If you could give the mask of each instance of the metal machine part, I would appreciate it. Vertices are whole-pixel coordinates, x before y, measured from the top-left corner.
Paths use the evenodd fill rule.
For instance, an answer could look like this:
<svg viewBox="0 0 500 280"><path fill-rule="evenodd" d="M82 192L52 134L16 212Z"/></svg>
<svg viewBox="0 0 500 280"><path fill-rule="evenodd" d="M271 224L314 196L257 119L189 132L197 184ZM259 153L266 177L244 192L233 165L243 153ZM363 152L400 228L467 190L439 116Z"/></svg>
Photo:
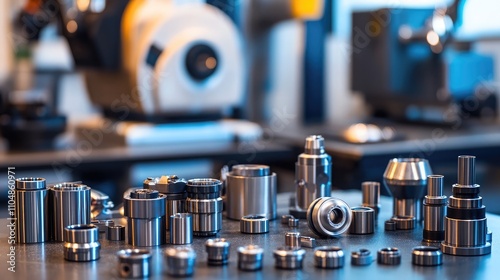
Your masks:
<svg viewBox="0 0 500 280"><path fill-rule="evenodd" d="M300 222L300 220L295 218L290 218L288 221L288 226L291 227L298 227Z"/></svg>
<svg viewBox="0 0 500 280"><path fill-rule="evenodd" d="M170 221L170 244L179 245L191 244L193 241L193 221L192 214L188 213L177 213L169 217Z"/></svg>
<svg viewBox="0 0 500 280"><path fill-rule="evenodd" d="M125 239L125 226L121 225L110 225L112 226L108 226L107 233L107 239L110 241L124 241Z"/></svg>
<svg viewBox="0 0 500 280"><path fill-rule="evenodd" d="M289 220L291 219L295 219L296 218L292 215L282 215L281 219L281 223L287 225L289 224Z"/></svg>
<svg viewBox="0 0 500 280"><path fill-rule="evenodd" d="M194 272L195 265L196 259L196 253L191 247L187 246L178 247L170 248L165 251L166 271L169 275L178 277L182 277L191 276Z"/></svg>
<svg viewBox="0 0 500 280"><path fill-rule="evenodd" d="M76 225L71 225L66 227L64 233L64 238L65 242L64 247L64 257L66 260L79 262L92 261L96 260L100 258L100 250L101 246L98 240L98 230L97 226L91 224L85 225L78 224Z"/></svg>
<svg viewBox="0 0 500 280"><path fill-rule="evenodd" d="M386 222L385 220L384 229L386 231L395 231L397 228L396 222L392 220L387 220Z"/></svg>
<svg viewBox="0 0 500 280"><path fill-rule="evenodd" d="M318 236L328 237L340 235L349 229L352 218L352 212L347 203L339 199L331 197L323 197L315 200L310 206L307 212L307 220L309 228Z"/></svg>
<svg viewBox="0 0 500 280"><path fill-rule="evenodd" d="M207 260L209 265L219 266L227 264L229 259L230 251L230 243L226 239L222 238L215 239L208 239L205 243L206 250L207 254Z"/></svg>
<svg viewBox="0 0 500 280"><path fill-rule="evenodd" d="M61 183L51 186L49 189L49 200L52 208L53 214L52 220L53 240L59 242L66 241L64 239L65 233L64 233L67 226L79 224L91 224L90 211L91 204L90 193L91 188L83 184L77 183Z"/></svg>
<svg viewBox="0 0 500 280"><path fill-rule="evenodd" d="M48 209L48 199L46 185L46 180L43 178L17 178L15 181L15 203L16 233L16 243L39 243L49 241L50 237L50 229ZM9 205L9 211L11 206Z"/></svg>
<svg viewBox="0 0 500 280"><path fill-rule="evenodd" d="M359 249L361 250L351 252L351 265L358 266L365 266L369 265L373 262L373 258L370 251L367 249Z"/></svg>
<svg viewBox="0 0 500 280"><path fill-rule="evenodd" d="M275 267L282 269L301 269L302 267L303 260L305 256L306 251L304 249L287 247L281 247L276 249L273 253L275 260Z"/></svg>
<svg viewBox="0 0 500 280"><path fill-rule="evenodd" d="M251 215L247 216L245 216L241 218L240 223L240 231L243 233L256 234L265 233L269 232L269 220L263 216Z"/></svg>
<svg viewBox="0 0 500 280"><path fill-rule="evenodd" d="M285 246L293 248L299 248L301 247L301 243L300 240L301 234L298 232L286 232L285 235Z"/></svg>
<svg viewBox="0 0 500 280"><path fill-rule="evenodd" d="M175 175L169 176L162 176L159 178L154 178L148 177L143 183L143 189L149 189L156 190L166 196L166 229L168 230L170 226L170 221L169 217L177 213L181 213L185 211L185 201L187 197L186 188L186 181L182 179Z"/></svg>
<svg viewBox="0 0 500 280"><path fill-rule="evenodd" d="M419 246L412 249L412 262L414 265L425 266L437 266L442 264L442 253L439 248L428 246Z"/></svg>
<svg viewBox="0 0 500 280"><path fill-rule="evenodd" d="M148 278L151 274L151 263L152 255L149 250L141 249L127 249L125 250L121 250L117 253L118 259L118 272L121 278Z"/></svg>
<svg viewBox="0 0 500 280"><path fill-rule="evenodd" d="M400 252L398 248L390 247L386 248L384 248L380 249L377 253L377 261L379 264L388 265L399 265L401 262L401 256Z"/></svg>
<svg viewBox="0 0 500 280"><path fill-rule="evenodd" d="M239 220L242 216L253 215L263 216L270 220L277 218L277 177L276 173L271 173L269 166L263 165L245 164L243 165L236 165L232 167L232 171L227 174L226 187L226 211L228 219Z"/></svg>
<svg viewBox="0 0 500 280"><path fill-rule="evenodd" d="M479 194L480 190L480 186L475 183L475 157L463 155L458 157L458 183L453 185L452 190L452 196L450 196L447 208L447 215L445 219L445 236L444 240L441 244L441 249L445 254L471 256L491 254L491 243L486 241L487 237L487 228L486 209L482 202L482 198Z"/></svg>
<svg viewBox="0 0 500 280"><path fill-rule="evenodd" d="M411 230L415 228L416 220L416 218L412 216L405 216L407 217L401 216L396 216L391 218L391 220L395 222L396 228L396 230Z"/></svg>
<svg viewBox="0 0 500 280"><path fill-rule="evenodd" d="M300 236L300 243L301 247L314 248L316 247L316 239L312 237L304 236Z"/></svg>
<svg viewBox="0 0 500 280"><path fill-rule="evenodd" d="M107 233L108 227L114 225L114 221L112 220L92 220L91 223L92 224L96 225L98 227L99 233Z"/></svg>
<svg viewBox="0 0 500 280"><path fill-rule="evenodd" d="M390 160L383 176L385 185L387 190L394 197L393 214L394 217L415 217L417 221L422 221L422 211L421 207L422 201L426 192L427 181L427 177L432 174L431 168L429 163L426 159L414 158L396 158L391 160Z"/></svg>
<svg viewBox="0 0 500 280"><path fill-rule="evenodd" d="M428 242L440 242L444 240L445 234L445 222L447 197L443 193L443 186L444 176L440 175L432 175L428 177L428 191L423 203L424 222L423 233L423 241Z"/></svg>
<svg viewBox="0 0 500 280"><path fill-rule="evenodd" d="M489 229L487 230L486 241L489 242L491 245L492 243L492 231L489 230Z"/></svg>
<svg viewBox="0 0 500 280"><path fill-rule="evenodd" d="M264 250L260 247L256 245L248 245L243 247L238 247L237 251L238 253L238 269L246 271L254 271L262 269L262 265L263 257Z"/></svg>
<svg viewBox="0 0 500 280"><path fill-rule="evenodd" d="M331 157L325 152L324 143L324 138L319 135L311 135L306 138L305 145L305 149L304 153L300 154L295 166L295 179L296 189L295 208L290 209L290 214L294 215L297 218L305 219L307 211L312 202L321 197L331 197Z"/></svg>
<svg viewBox="0 0 500 280"><path fill-rule="evenodd" d="M156 246L166 244L166 238L165 218L166 210L166 196L155 190L145 189L135 189L124 197L124 216L127 217L128 231L128 244L135 246Z"/></svg>
<svg viewBox="0 0 500 280"><path fill-rule="evenodd" d="M112 215L111 210L114 206L114 204L110 199L108 195L104 193L94 189L91 189L91 218L94 220L99 220L112 218Z"/></svg>
<svg viewBox="0 0 500 280"><path fill-rule="evenodd" d="M378 216L379 211L380 213L381 204L379 203L380 199L380 183L378 182L366 181L368 182L363 182L361 186L362 194L362 206L372 208L375 212L375 220Z"/></svg>
<svg viewBox="0 0 500 280"><path fill-rule="evenodd" d="M193 224L193 234L196 236L212 236L217 234L222 228L222 216L223 204L221 196L222 182L216 179L206 178L204 179L194 179L188 180L186 187L187 194L186 207L187 212L192 214Z"/></svg>
<svg viewBox="0 0 500 280"><path fill-rule="evenodd" d="M322 246L315 249L314 254L314 262L316 267L329 269L340 268L344 266L345 259L343 250L339 247L333 246Z"/></svg>
<svg viewBox="0 0 500 280"><path fill-rule="evenodd" d="M367 207L351 207L352 215L352 221L349 229L349 233L354 234L370 234L374 233L375 219L375 213L374 209Z"/></svg>

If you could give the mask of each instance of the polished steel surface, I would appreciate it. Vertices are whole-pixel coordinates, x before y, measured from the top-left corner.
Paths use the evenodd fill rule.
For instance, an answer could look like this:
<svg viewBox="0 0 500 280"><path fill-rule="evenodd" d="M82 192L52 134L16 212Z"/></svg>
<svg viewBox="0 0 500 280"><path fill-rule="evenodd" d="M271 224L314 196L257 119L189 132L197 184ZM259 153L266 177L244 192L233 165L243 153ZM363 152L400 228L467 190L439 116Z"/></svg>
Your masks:
<svg viewBox="0 0 500 280"><path fill-rule="evenodd" d="M476 157L474 156L466 155L462 155L458 157L458 169L457 178L458 184L466 186L474 185L475 183L475 161Z"/></svg>
<svg viewBox="0 0 500 280"><path fill-rule="evenodd" d="M443 186L444 176L440 175L430 175L428 178L428 191L423 203L424 224L423 231L423 240L427 242L440 242L444 239L445 229L446 201L447 197L443 193Z"/></svg>
<svg viewBox="0 0 500 280"><path fill-rule="evenodd" d="M412 262L414 265L423 266L437 266L442 264L442 253L439 248L428 246L418 246L412 249Z"/></svg>
<svg viewBox="0 0 500 280"><path fill-rule="evenodd" d="M333 246L322 246L314 249L314 258L315 266L321 268L325 268L329 269L340 268L344 266L345 257L343 250L339 247Z"/></svg>
<svg viewBox="0 0 500 280"><path fill-rule="evenodd" d="M141 249L124 249L126 250L121 250L117 253L118 259L118 273L120 277L125 278L148 278L151 274L151 263L152 255L149 250Z"/></svg>
<svg viewBox="0 0 500 280"><path fill-rule="evenodd" d="M178 247L168 248L165 252L166 271L168 275L179 277L185 277L193 275L195 267L196 258L197 256L194 250L189 246Z"/></svg>
<svg viewBox="0 0 500 280"><path fill-rule="evenodd" d="M107 235L107 239L110 241L124 241L125 239L125 226L121 225L111 225L113 226L108 226Z"/></svg>
<svg viewBox="0 0 500 280"><path fill-rule="evenodd" d="M275 267L282 269L301 269L306 252L304 249L287 247L280 247L273 251L273 255L275 260Z"/></svg>
<svg viewBox="0 0 500 280"><path fill-rule="evenodd" d="M387 231L395 231L397 229L396 222L391 219L392 220L389 220L385 221L384 226L384 230Z"/></svg>
<svg viewBox="0 0 500 280"><path fill-rule="evenodd" d="M401 254L398 248L390 247L386 247L388 248L383 248L378 251L377 254L377 261L379 264L388 265L399 265L401 262Z"/></svg>
<svg viewBox="0 0 500 280"><path fill-rule="evenodd" d="M248 215L260 215L272 220L277 217L276 211L277 207L276 196L277 198L277 177L276 173L271 173L269 166L249 164L249 165L234 165L231 172L227 174L226 183L226 213L227 217L234 220L238 220L242 217Z"/></svg>
<svg viewBox="0 0 500 280"><path fill-rule="evenodd" d="M372 208L366 207L351 207L352 215L352 219L351 224L349 228L349 233L354 234L373 234L375 226L375 212Z"/></svg>
<svg viewBox="0 0 500 280"><path fill-rule="evenodd" d="M365 266L370 265L373 261L373 257L371 254L370 250L366 249L359 249L359 250L351 252L351 265L356 266Z"/></svg>
<svg viewBox="0 0 500 280"><path fill-rule="evenodd" d="M46 183L44 178L19 178L15 180L15 191L14 189L15 201L16 235L16 242L21 243L36 243L45 242L50 240L50 216L48 206L48 193L46 187Z"/></svg>
<svg viewBox="0 0 500 280"><path fill-rule="evenodd" d="M240 232L244 233L253 234L258 234L265 233L269 232L269 221L266 217L262 216L254 215L249 215L241 218L240 223Z"/></svg>
<svg viewBox="0 0 500 280"><path fill-rule="evenodd" d="M86 225L80 224L75 225L71 225L66 227L64 231L64 257L66 260L80 262L94 261L100 258L100 252L101 246L98 240L98 234L99 234L97 226L90 224Z"/></svg>
<svg viewBox="0 0 500 280"><path fill-rule="evenodd" d="M307 220L309 228L316 234L323 237L337 236L345 232L349 229L352 219L352 211L345 201L332 197L317 198L310 206L307 212Z"/></svg>
<svg viewBox="0 0 500 280"><path fill-rule="evenodd" d="M52 239L59 242L64 241L64 231L66 226L77 224L91 224L90 211L91 204L90 193L90 187L77 183L61 183L50 187L48 195L49 195L50 206L52 210Z"/></svg>
<svg viewBox="0 0 500 280"><path fill-rule="evenodd" d="M360 204L364 207L368 207L372 208L375 212L375 216L377 216L380 211L380 183L378 182L366 181L368 182L363 182L361 186L362 196L362 204Z"/></svg>
<svg viewBox="0 0 500 280"><path fill-rule="evenodd" d="M300 232L286 232L285 235L285 246L293 248L299 248L301 247L301 243L300 239L301 235Z"/></svg>
<svg viewBox="0 0 500 280"><path fill-rule="evenodd" d="M254 271L261 270L262 268L264 249L256 245L248 245L246 246L242 246L237 248L238 258L238 269L245 271Z"/></svg>
<svg viewBox="0 0 500 280"><path fill-rule="evenodd" d="M200 179L194 179L188 180L186 187L187 194L188 196L186 200L186 211L192 214L193 224L193 232L194 236L212 236L217 234L222 228L222 216L223 204L221 196L222 184L218 179L205 178Z"/></svg>
<svg viewBox="0 0 500 280"><path fill-rule="evenodd" d="M416 222L416 218L413 216L400 216L396 217L393 217L390 219L396 223L396 230L411 230L415 228Z"/></svg>
<svg viewBox="0 0 500 280"><path fill-rule="evenodd" d="M311 237L307 236L300 236L300 243L301 247L312 248L316 248L316 238Z"/></svg>
<svg viewBox="0 0 500 280"><path fill-rule="evenodd" d="M191 244L193 241L193 221L192 214L188 213L177 213L169 217L171 226L169 230L170 230L170 244L176 245L180 245Z"/></svg>
<svg viewBox="0 0 500 280"><path fill-rule="evenodd" d="M229 260L230 252L230 242L224 238L218 238L214 239L209 239L205 242L205 246L207 254L207 261L209 265L219 266L220 265L227 265Z"/></svg>

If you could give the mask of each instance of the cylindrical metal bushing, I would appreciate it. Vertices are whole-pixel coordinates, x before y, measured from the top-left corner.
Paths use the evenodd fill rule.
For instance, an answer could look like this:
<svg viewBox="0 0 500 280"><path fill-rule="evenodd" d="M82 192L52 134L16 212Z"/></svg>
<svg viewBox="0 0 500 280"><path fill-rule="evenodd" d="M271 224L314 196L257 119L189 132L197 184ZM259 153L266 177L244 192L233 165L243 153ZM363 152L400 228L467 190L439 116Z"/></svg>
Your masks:
<svg viewBox="0 0 500 280"><path fill-rule="evenodd" d="M295 218L290 218L288 221L288 226L291 227L298 227L300 223L300 220Z"/></svg>
<svg viewBox="0 0 500 280"><path fill-rule="evenodd" d="M345 259L343 250L341 248L333 246L322 246L315 249L314 254L314 258L315 266L321 268L325 268L329 269L340 268L344 266Z"/></svg>
<svg viewBox="0 0 500 280"><path fill-rule="evenodd" d="M295 217L304 219L306 214L307 210L313 201L321 197L331 197L331 173L332 171L331 156L325 152L324 143L324 138L319 135L311 135L306 138L304 153L299 155L295 167L295 179L296 189L295 208L290 210L290 214L294 215Z"/></svg>
<svg viewBox="0 0 500 280"><path fill-rule="evenodd" d="M399 230L411 230L415 228L416 220L417 219L413 216L395 216L390 219L396 223L396 229Z"/></svg>
<svg viewBox="0 0 500 280"><path fill-rule="evenodd" d="M165 252L166 270L169 275L178 277L182 277L191 276L194 272L195 265L196 259L196 253L191 247L187 246L180 247L168 248Z"/></svg>
<svg viewBox="0 0 500 280"><path fill-rule="evenodd" d="M215 239L210 239L205 242L205 244L207 255L207 260L208 264L216 266L225 265L228 263L230 250L230 243L226 239L222 238Z"/></svg>
<svg viewBox="0 0 500 280"><path fill-rule="evenodd" d="M70 225L65 228L64 237L65 242L64 247L64 257L66 260L79 262L92 261L96 260L100 258L100 248L101 246L98 240L98 230L97 226L91 224L85 225Z"/></svg>
<svg viewBox="0 0 500 280"><path fill-rule="evenodd" d="M193 221L191 213L177 213L169 217L170 221L170 244L179 245L191 244L193 241Z"/></svg>
<svg viewBox="0 0 500 280"><path fill-rule="evenodd" d="M15 207L16 227L16 243L38 243L45 242L50 240L50 218L48 206L48 198L46 186L46 180L43 178L19 178L15 180ZM11 207L9 204L9 211Z"/></svg>
<svg viewBox="0 0 500 280"><path fill-rule="evenodd" d="M165 219L166 209L165 207L166 199L165 195L161 194L156 190L144 189L135 189L124 197L124 214L127 218L128 226L128 242L130 245L144 247L162 245L166 243L166 224Z"/></svg>
<svg viewBox="0 0 500 280"><path fill-rule="evenodd" d="M384 230L387 231L396 231L397 227L396 222L392 220L387 220L386 222L385 220L384 226Z"/></svg>
<svg viewBox="0 0 500 280"><path fill-rule="evenodd" d="M282 215L281 219L281 223L287 225L289 224L289 219L294 219L296 218L292 215Z"/></svg>
<svg viewBox="0 0 500 280"><path fill-rule="evenodd" d="M273 251L273 253L275 260L275 267L282 269L301 269L302 267L303 260L305 256L306 251L304 249L287 247L281 247Z"/></svg>
<svg viewBox="0 0 500 280"><path fill-rule="evenodd" d="M317 235L325 237L336 236L341 234L348 230L350 226L352 218L352 212L347 203L339 199L331 197L323 197L315 200L310 206L307 212L307 220L309 228Z"/></svg>
<svg viewBox="0 0 500 280"><path fill-rule="evenodd" d="M238 269L246 271L254 271L262 269L262 265L263 257L264 250L260 247L256 245L246 245L248 246L238 247L237 251L238 253Z"/></svg>
<svg viewBox="0 0 500 280"><path fill-rule="evenodd" d="M412 262L414 265L425 266L437 266L442 264L442 253L439 248L427 246L417 246L419 247L414 247L412 251Z"/></svg>
<svg viewBox="0 0 500 280"><path fill-rule="evenodd" d="M118 272L121 278L148 278L151 274L151 262L152 256L149 250L141 249L126 249L124 250L120 250L117 255L118 257Z"/></svg>
<svg viewBox="0 0 500 280"><path fill-rule="evenodd" d="M285 235L285 246L293 248L299 248L301 247L301 243L300 239L301 235L299 232L286 232Z"/></svg>
<svg viewBox="0 0 500 280"><path fill-rule="evenodd" d="M236 165L232 167L232 171L227 174L226 187L226 214L229 219L238 220L243 216L252 215L256 215L263 216L270 220L276 219L277 213L277 178L276 173L271 173L269 166L263 165L246 164L244 165Z"/></svg>
<svg viewBox="0 0 500 280"><path fill-rule="evenodd" d="M378 251L377 256L377 261L379 264L390 265L399 265L401 262L401 256L400 252L398 248L388 247L390 248L384 248Z"/></svg>
<svg viewBox="0 0 500 280"><path fill-rule="evenodd" d="M352 221L349 229L349 233L354 234L370 234L374 233L375 216L375 212L372 208L366 207L351 207L352 215Z"/></svg>
<svg viewBox="0 0 500 280"><path fill-rule="evenodd" d="M373 262L373 258L370 251L367 249L359 249L361 250L351 252L351 265L360 266L364 266L369 265Z"/></svg>
<svg viewBox="0 0 500 280"><path fill-rule="evenodd" d="M377 217L381 207L380 200L380 184L379 182L375 182L367 181L368 182L363 182L361 186L362 194L362 206L372 208L375 212L375 218Z"/></svg>
<svg viewBox="0 0 500 280"><path fill-rule="evenodd" d="M170 221L169 217L177 213L185 212L185 207L187 195L186 190L186 181L182 179L175 175L169 176L162 176L158 178L148 177L143 183L144 189L149 189L156 190L160 193L166 195L166 229L169 230L170 226Z"/></svg>
<svg viewBox="0 0 500 280"><path fill-rule="evenodd" d="M222 182L216 179L207 178L205 179L192 179L187 182L186 188L188 196L186 200L186 211L192 214L193 220L193 232L195 236L212 236L217 234L222 228L222 216L223 204L221 194Z"/></svg>
<svg viewBox="0 0 500 280"><path fill-rule="evenodd" d="M444 240L445 236L445 227L446 205L447 196L443 195L443 186L444 176L440 175L432 175L428 177L428 192L424 199L423 207L424 213L424 217L423 240L426 242L440 242Z"/></svg>
<svg viewBox="0 0 500 280"><path fill-rule="evenodd" d="M65 227L77 224L91 224L91 218L90 211L91 205L90 192L91 188L85 185L78 183L62 183L49 187L49 199L53 214L51 222L53 227L53 240L59 242L65 241L64 236Z"/></svg>
<svg viewBox="0 0 500 280"><path fill-rule="evenodd" d="M253 215L249 215L241 218L240 223L240 232L244 233L255 234L265 233L269 232L269 220L263 216Z"/></svg>
<svg viewBox="0 0 500 280"><path fill-rule="evenodd" d="M107 239L110 241L121 241L125 240L125 227L122 225L111 225L113 226L108 226L107 235Z"/></svg>

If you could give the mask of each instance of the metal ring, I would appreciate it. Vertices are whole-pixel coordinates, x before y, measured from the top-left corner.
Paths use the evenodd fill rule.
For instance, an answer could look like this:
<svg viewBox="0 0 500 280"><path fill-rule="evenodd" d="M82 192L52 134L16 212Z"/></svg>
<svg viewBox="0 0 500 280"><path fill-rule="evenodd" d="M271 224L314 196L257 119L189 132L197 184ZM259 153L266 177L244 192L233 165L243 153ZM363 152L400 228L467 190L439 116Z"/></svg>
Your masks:
<svg viewBox="0 0 500 280"><path fill-rule="evenodd" d="M399 230L410 230L415 228L416 218L412 216L395 216L397 217L393 217L390 219L396 223L396 229Z"/></svg>
<svg viewBox="0 0 500 280"><path fill-rule="evenodd" d="M241 218L240 223L240 231L243 233L248 233L252 234L265 233L269 232L269 220L263 216L249 215Z"/></svg>
<svg viewBox="0 0 500 280"><path fill-rule="evenodd" d="M306 253L304 249L295 248L287 247L281 247L273 251L273 253L275 260L275 267L282 269L301 269L304 257Z"/></svg>
<svg viewBox="0 0 500 280"><path fill-rule="evenodd" d="M120 277L127 278L148 278L151 273L151 267L150 263L152 256L149 250L141 249L128 249L124 250L120 250L117 254L119 262L118 271Z"/></svg>
<svg viewBox="0 0 500 280"><path fill-rule="evenodd" d="M361 249L357 251L353 251L351 254L351 265L360 266L364 266L369 265L373 262L373 258L370 251L367 249Z"/></svg>
<svg viewBox="0 0 500 280"><path fill-rule="evenodd" d="M179 247L170 248L165 251L165 258L167 266L167 272L169 275L182 277L185 276L189 276L193 274L196 260L196 253L192 248L187 246Z"/></svg>
<svg viewBox="0 0 500 280"><path fill-rule="evenodd" d="M414 265L425 266L437 266L442 264L442 253L439 248L428 246L417 246L419 247L414 247L412 253L412 262Z"/></svg>
<svg viewBox="0 0 500 280"><path fill-rule="evenodd" d="M396 222L391 220L386 220L388 221L385 221L384 227L385 231L395 231L396 229Z"/></svg>
<svg viewBox="0 0 500 280"><path fill-rule="evenodd" d="M66 241L64 245L64 256L66 260L79 262L92 261L96 260L100 258L100 249L101 245L98 241L98 228L94 225L91 224L87 225L72 225L65 228L65 232L64 238Z"/></svg>
<svg viewBox="0 0 500 280"><path fill-rule="evenodd" d="M207 254L208 265L227 265L229 258L230 247L230 243L223 238L218 238L216 239L208 239L205 243L206 250Z"/></svg>
<svg viewBox="0 0 500 280"><path fill-rule="evenodd" d="M323 246L317 248L314 252L315 266L321 268L326 268L331 269L336 268L340 268L344 266L344 259L345 259L343 250L339 247L331 246Z"/></svg>
<svg viewBox="0 0 500 280"><path fill-rule="evenodd" d="M379 264L390 265L399 265L401 262L401 256L400 252L398 248L390 247L386 248L384 248L379 250L377 254L377 260Z"/></svg>
<svg viewBox="0 0 500 280"><path fill-rule="evenodd" d="M26 178L17 178L15 181L15 189L20 190L38 190L45 189L46 187L46 179L44 178L28 177L24 177Z"/></svg>
<svg viewBox="0 0 500 280"><path fill-rule="evenodd" d="M309 228L317 235L327 237L340 235L349 229L352 217L352 212L347 203L339 199L331 197L323 197L315 200L309 207L307 213L307 219Z"/></svg>
<svg viewBox="0 0 500 280"><path fill-rule="evenodd" d="M237 252L238 250L238 269L246 271L254 271L262 269L262 262L264 250L260 247L256 245L249 245L242 247L238 247Z"/></svg>
<svg viewBox="0 0 500 280"><path fill-rule="evenodd" d="M351 207L352 213L352 221L349 229L349 233L354 234L370 234L374 233L375 216L375 212L372 208L364 207Z"/></svg>

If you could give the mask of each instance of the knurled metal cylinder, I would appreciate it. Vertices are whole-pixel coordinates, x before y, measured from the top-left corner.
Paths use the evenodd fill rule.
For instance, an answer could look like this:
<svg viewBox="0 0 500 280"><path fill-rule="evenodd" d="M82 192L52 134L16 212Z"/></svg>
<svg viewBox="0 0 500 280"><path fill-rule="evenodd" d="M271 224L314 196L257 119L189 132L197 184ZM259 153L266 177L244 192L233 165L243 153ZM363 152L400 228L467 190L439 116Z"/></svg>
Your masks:
<svg viewBox="0 0 500 280"><path fill-rule="evenodd" d="M53 211L51 220L53 240L60 242L64 241L64 231L67 226L78 224L91 224L91 218L90 212L91 206L91 201L90 192L91 188L85 185L77 183L60 183L49 188L49 201Z"/></svg>
<svg viewBox="0 0 500 280"><path fill-rule="evenodd" d="M226 185L226 214L229 219L238 220L242 217L253 214L266 217L267 219L272 220L276 218L277 214L277 178L276 173L271 173L269 166L263 165L245 164L247 165L236 165L232 167L232 171L227 174Z"/></svg>
<svg viewBox="0 0 500 280"><path fill-rule="evenodd" d="M191 244L193 241L193 219L191 213L177 213L169 217L170 221L170 243L176 245L180 245Z"/></svg>
<svg viewBox="0 0 500 280"><path fill-rule="evenodd" d="M46 180L43 178L19 178L15 180L15 207L16 227L16 243L42 243L50 240L50 226L49 222L50 218L48 206L48 193L46 187ZM11 206L9 204L9 211Z"/></svg>
<svg viewBox="0 0 500 280"><path fill-rule="evenodd" d="M302 267L303 261L306 253L304 249L287 247L281 247L273 251L273 253L275 260L275 267L282 269L301 269Z"/></svg>
<svg viewBox="0 0 500 280"><path fill-rule="evenodd" d="M246 245L248 246L238 247L237 251L238 253L238 269L246 271L254 271L262 269L263 256L264 250L260 247L256 245Z"/></svg>
<svg viewBox="0 0 500 280"><path fill-rule="evenodd" d="M134 246L145 247L162 245L166 243L166 224L165 219L166 209L165 205L166 201L166 197L155 190L145 189L135 189L124 197L124 214L127 218L128 226L128 243Z"/></svg>
<svg viewBox="0 0 500 280"><path fill-rule="evenodd" d="M349 229L352 218L352 212L347 203L339 199L331 197L323 197L315 200L310 206L307 212L307 220L309 228L318 236L328 237L340 235Z"/></svg>
<svg viewBox="0 0 500 280"><path fill-rule="evenodd" d="M120 250L117 255L118 257L118 272L121 278L148 278L151 274L152 267L151 262L152 256L150 250L140 249L127 249L123 250Z"/></svg>
<svg viewBox="0 0 500 280"><path fill-rule="evenodd" d="M338 247L332 246L322 246L315 249L314 254L314 258L315 266L321 268L325 268L329 269L340 268L344 266L345 257L342 249Z"/></svg>
<svg viewBox="0 0 500 280"><path fill-rule="evenodd" d="M375 217L377 217L381 207L380 202L380 184L379 182L375 182L367 181L368 182L363 182L361 186L362 194L362 206L372 208L375 212Z"/></svg>
<svg viewBox="0 0 500 280"><path fill-rule="evenodd" d="M423 240L426 242L440 242L444 240L445 234L446 201L447 197L443 195L443 185L444 177L441 175L432 175L428 177L428 192L424 199L423 207L424 213L424 217Z"/></svg>
<svg viewBox="0 0 500 280"><path fill-rule="evenodd" d="M228 263L230 250L230 243L226 239L222 238L215 239L210 239L205 242L205 244L207 255L207 260L208 264L216 266L225 265Z"/></svg>
<svg viewBox="0 0 500 280"><path fill-rule="evenodd" d="M65 242L64 247L64 257L66 260L80 262L92 261L96 260L100 258L100 244L98 240L98 230L97 226L91 224L85 225L81 225L71 225L66 227L64 233L64 238Z"/></svg>
<svg viewBox="0 0 500 280"><path fill-rule="evenodd" d="M321 197L331 197L331 174L332 170L331 157L325 152L324 143L324 138L319 135L312 135L306 138L305 149L304 153L300 154L295 166L295 173L296 195L294 213L299 212L305 213L313 201ZM296 213L296 218L302 218L300 214Z"/></svg>
<svg viewBox="0 0 500 280"><path fill-rule="evenodd" d="M181 277L191 276L194 272L195 265L196 259L196 253L192 248L187 246L179 247L170 248L165 251L165 260L167 268L166 269L167 273L172 276Z"/></svg>
<svg viewBox="0 0 500 280"><path fill-rule="evenodd" d="M222 228L222 216L223 204L222 199L220 196L222 185L221 181L214 179L193 179L188 180L186 188L188 197L186 200L186 212L191 213L193 218L193 232L195 236L212 236L217 234Z"/></svg>
<svg viewBox="0 0 500 280"><path fill-rule="evenodd" d="M351 224L349 229L349 233L354 234L370 234L374 233L375 221L375 212L372 208L366 207L351 207L352 215L352 219Z"/></svg>

